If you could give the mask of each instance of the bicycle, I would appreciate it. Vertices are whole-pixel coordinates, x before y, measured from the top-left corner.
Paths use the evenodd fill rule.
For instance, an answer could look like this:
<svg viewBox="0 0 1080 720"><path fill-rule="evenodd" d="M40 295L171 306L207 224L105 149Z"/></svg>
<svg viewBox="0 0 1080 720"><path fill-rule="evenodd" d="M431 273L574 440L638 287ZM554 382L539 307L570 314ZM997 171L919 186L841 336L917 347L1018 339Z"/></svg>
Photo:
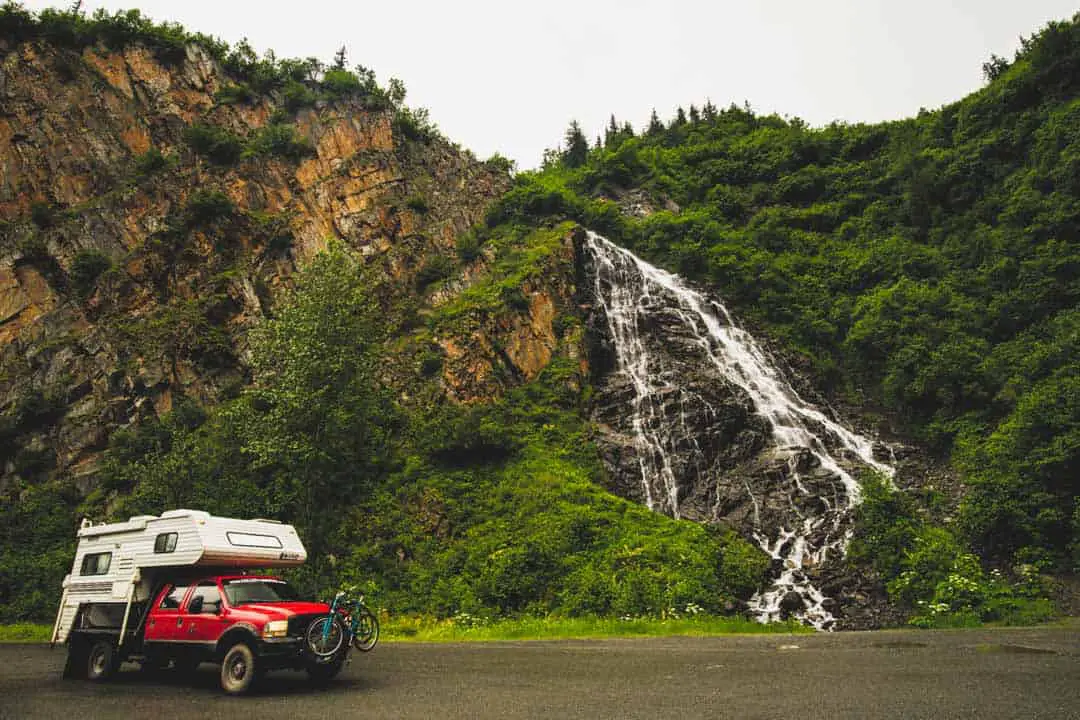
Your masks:
<svg viewBox="0 0 1080 720"><path fill-rule="evenodd" d="M346 640L357 650L367 652L375 648L379 635L379 623L377 617L364 603L364 595L360 594L355 600L348 600L346 591L339 591L331 604L329 615L313 620L307 631L306 636L307 646L318 659L328 659L336 654Z"/></svg>

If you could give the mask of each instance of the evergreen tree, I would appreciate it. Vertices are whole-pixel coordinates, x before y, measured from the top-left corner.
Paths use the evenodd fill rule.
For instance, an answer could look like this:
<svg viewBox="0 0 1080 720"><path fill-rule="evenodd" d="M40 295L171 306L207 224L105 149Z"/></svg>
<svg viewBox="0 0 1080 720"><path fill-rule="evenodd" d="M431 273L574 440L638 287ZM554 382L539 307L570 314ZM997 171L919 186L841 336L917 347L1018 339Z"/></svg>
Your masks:
<svg viewBox="0 0 1080 720"><path fill-rule="evenodd" d="M646 135L651 136L656 136L664 131L664 127L654 107L651 113L649 124L646 130Z"/></svg>
<svg viewBox="0 0 1080 720"><path fill-rule="evenodd" d="M711 103L711 100L707 99L702 110L703 116L705 120L711 122L716 120L718 113L716 106Z"/></svg>
<svg viewBox="0 0 1080 720"><path fill-rule="evenodd" d="M672 122L671 127L676 128L684 126L687 124L687 118L686 113L680 105L677 109L676 116Z"/></svg>
<svg viewBox="0 0 1080 720"><path fill-rule="evenodd" d="M588 142L577 120L572 120L566 132L565 137L566 148L562 156L563 163L566 167L575 168L583 166L587 159L589 148Z"/></svg>
<svg viewBox="0 0 1080 720"><path fill-rule="evenodd" d="M613 113L610 117L609 125L605 132L604 143L605 147L614 147L620 140L620 130Z"/></svg>
<svg viewBox="0 0 1080 720"><path fill-rule="evenodd" d="M690 123L695 125L699 123L701 119L701 115L697 107L692 104L689 110L689 119Z"/></svg>
<svg viewBox="0 0 1080 720"><path fill-rule="evenodd" d="M346 69L346 57L347 53L346 46L342 45L335 54L332 69L340 71Z"/></svg>

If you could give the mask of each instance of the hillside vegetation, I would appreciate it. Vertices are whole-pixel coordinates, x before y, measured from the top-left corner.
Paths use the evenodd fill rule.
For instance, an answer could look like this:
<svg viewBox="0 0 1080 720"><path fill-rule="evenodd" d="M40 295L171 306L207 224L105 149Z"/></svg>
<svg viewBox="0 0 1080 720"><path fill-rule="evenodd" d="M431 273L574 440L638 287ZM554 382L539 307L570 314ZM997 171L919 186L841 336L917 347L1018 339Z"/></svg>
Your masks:
<svg viewBox="0 0 1080 720"><path fill-rule="evenodd" d="M669 616L737 612L766 576L768 557L727 529L671 520L602 490L604 473L587 419L591 394L584 313L567 287L575 282L567 242L580 223L712 289L789 356L826 394L868 417L888 439L916 440L956 466L966 488L953 525L930 522L926 502L948 506L948 498L913 497L869 480L852 559L886 582L891 597L923 623L1038 620L1049 614L1037 575L1080 566L1080 378L1074 358L1080 344L1080 15L1027 39L1013 61L989 61L986 88L953 105L897 123L819 128L741 108L694 107L638 132L613 120L602 142L592 148L575 124L541 171L521 174L481 225L443 245L407 245L381 259L335 242L300 268L235 358L212 312L196 312L183 351L203 364L223 353L242 368L244 381L210 405L177 395L170 413L114 432L89 493L26 449L24 478L0 508L0 621L49 619L70 560L77 516L116 517L193 506L226 515L275 517L298 525L312 559L294 578L311 593L342 583L364 584L384 609L476 621L500 615ZM0 10L0 33L10 41L80 48L140 45L175 61L190 43L200 44L233 78L217 102L247 102L268 92L283 107L262 130L240 140L210 123L186 127L183 142L218 171L266 154L296 164L313 151L295 131L289 112L349 100L377 112L392 112L396 154L421 165L436 132L424 113L403 107L403 87L379 88L369 71L265 57L132 14L28 13L10 3ZM237 232L228 199L210 190L194 194L159 240L179 251L191 234L211 230L222 240ZM55 422L63 402L38 392L0 416L0 443L17 449L31 426ZM551 297L550 354L523 364L508 339L522 323L537 322L538 296ZM89 297L108 263L89 254L66 272L73 303ZM399 199L411 217L424 218L438 189ZM135 342L171 327L170 314L154 326L115 324ZM8 225L47 227L56 220L38 206ZM134 172L154 172L176 159L147 153Z"/></svg>
<svg viewBox="0 0 1080 720"><path fill-rule="evenodd" d="M312 559L294 579L313 595L346 582L361 582L385 610L483 618L494 614L657 615L728 611L760 585L765 555L730 532L671 521L603 491L595 482L600 470L582 413L587 393L573 350L582 333L563 296L543 330L557 343L554 355L516 369L500 334L530 321L528 283L547 298L545 273L558 266L565 279L569 225L538 232L485 233L484 242L462 235L461 219L476 216L509 168L499 157L483 164L445 143L422 111L405 108L401 84L380 88L366 68L345 69L343 51L332 64L255 55L245 43L234 46L129 12L29 11L9 2L0 9L0 45L6 63L41 62L44 84L80 102L113 104L70 108L91 115L102 135L124 122L152 125L152 149L136 157L94 158L92 183L110 189L99 200L68 206L16 197L1 227L5 262L43 276L56 306L86 326L95 322L118 356L109 387L129 381L135 395L105 398L109 406L144 410L113 435L92 477L62 466L55 427L72 416L69 384L79 384L78 401L99 382L40 372L55 384L41 388L29 371L60 349L86 355L84 341L63 324L49 348L30 335L8 346L0 381L15 401L0 407L0 447L13 456L0 507L0 621L49 620L71 561L77 518L114 519L176 507L197 507L224 515L273 517L297 524ZM155 73L154 81L196 98L191 115L161 117L172 105L146 105L100 64ZM307 223L342 231L350 240L300 260ZM112 238L113 228L156 227L147 237ZM284 207L266 202L310 188L313 195ZM155 270L151 292L138 294L145 266ZM472 347L478 335L487 341L488 360ZM164 360L163 373L149 380L145 368ZM148 399L171 411L158 417ZM116 122L116 106L133 114ZM74 252L93 241L101 250ZM40 145L71 139L47 136Z"/></svg>
<svg viewBox="0 0 1080 720"><path fill-rule="evenodd" d="M866 409L886 436L914 437L952 460L967 484L958 522L964 537L985 557L1065 571L1080 564L1080 377L1077 360L1080 327L1080 15L1025 39L1012 62L994 57L985 67L987 86L961 101L901 122L809 128L799 120L757 115L745 107L691 107L664 125L657 116L641 135L613 119L601 144L592 147L574 124L562 149L550 152L544 170L519 175L516 186L490 215L492 224L574 218L651 259L715 289L754 325L781 343L832 397Z"/></svg>

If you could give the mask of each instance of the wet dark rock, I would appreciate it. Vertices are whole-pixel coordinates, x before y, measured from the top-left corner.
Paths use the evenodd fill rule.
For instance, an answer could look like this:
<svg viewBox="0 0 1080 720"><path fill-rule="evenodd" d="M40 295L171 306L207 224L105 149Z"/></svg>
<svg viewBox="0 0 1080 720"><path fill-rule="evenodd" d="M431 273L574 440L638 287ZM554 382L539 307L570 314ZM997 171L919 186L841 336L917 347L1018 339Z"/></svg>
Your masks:
<svg viewBox="0 0 1080 720"><path fill-rule="evenodd" d="M805 601L799 593L795 592L788 592L781 601L780 606L781 610L788 613L795 613L801 610L805 609Z"/></svg>
<svg viewBox="0 0 1080 720"><path fill-rule="evenodd" d="M851 570L843 560L840 544L849 526L847 490L840 474L823 462L820 453L827 453L849 474L863 467L861 458L843 448L840 438L824 422L803 417L804 427L817 436L805 446L775 447L769 421L757 414L749 394L724 374L710 356L703 330L687 323L687 311L664 291L648 292L623 320L633 318L634 340L643 350L634 371L649 382L651 392L639 398L631 374L620 371L616 343L606 311L612 286L639 283L610 257L598 262L587 250L581 253L582 276L580 305L589 307L586 342L594 392L591 411L611 491L642 503L651 498L653 510L695 521L725 524L749 539L765 538L784 559L794 548L794 541L779 542L783 535L797 529L811 548L837 547L803 563L815 586L830 582L828 613L840 613L837 624L870 624L878 621L874 616L844 614L848 605L870 606L882 598L864 584L843 579ZM806 600L798 592L788 592L781 600L781 612L793 616L808 610ZM775 578L783 574L787 560L775 559L768 573ZM859 605L853 593L861 592L865 602ZM592 282L599 271L599 285ZM820 411L829 418L832 410Z"/></svg>

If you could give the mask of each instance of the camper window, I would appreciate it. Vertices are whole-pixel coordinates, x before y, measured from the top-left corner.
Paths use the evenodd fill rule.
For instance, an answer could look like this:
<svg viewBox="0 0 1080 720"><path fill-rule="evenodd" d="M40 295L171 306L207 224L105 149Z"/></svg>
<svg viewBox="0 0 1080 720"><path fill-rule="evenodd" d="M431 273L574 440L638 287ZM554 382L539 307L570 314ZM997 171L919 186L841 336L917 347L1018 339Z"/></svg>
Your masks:
<svg viewBox="0 0 1080 720"><path fill-rule="evenodd" d="M156 536L154 547L154 553L170 553L175 551L177 543L178 534L175 531L170 533L163 533Z"/></svg>
<svg viewBox="0 0 1080 720"><path fill-rule="evenodd" d="M88 554L84 556L81 566L80 575L103 575L108 574L111 562L112 552L107 552L103 553L98 553Z"/></svg>
<svg viewBox="0 0 1080 720"><path fill-rule="evenodd" d="M227 537L230 543L235 546L267 548L281 548L282 544L279 538L271 535L237 532L228 532Z"/></svg>
<svg viewBox="0 0 1080 720"><path fill-rule="evenodd" d="M188 585L175 585L164 597L160 605L160 609L179 609L186 593L189 587Z"/></svg>

